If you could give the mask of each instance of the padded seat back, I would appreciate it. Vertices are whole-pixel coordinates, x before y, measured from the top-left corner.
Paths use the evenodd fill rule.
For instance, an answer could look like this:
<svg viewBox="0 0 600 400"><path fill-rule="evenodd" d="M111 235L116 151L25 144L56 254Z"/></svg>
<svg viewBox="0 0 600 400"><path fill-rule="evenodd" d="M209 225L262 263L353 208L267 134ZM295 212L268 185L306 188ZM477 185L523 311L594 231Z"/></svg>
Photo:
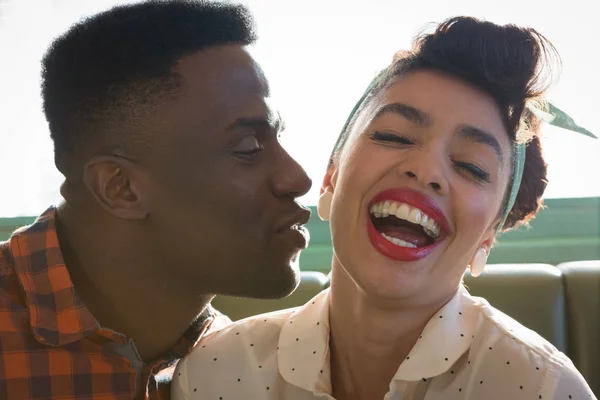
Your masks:
<svg viewBox="0 0 600 400"><path fill-rule="evenodd" d="M566 352L567 335L565 309L565 298L561 273L555 266L540 264L488 264L483 274L475 279L467 272L464 281L470 293L475 296L483 297L493 306L516 320L526 327L535 331L554 345L561 351Z"/></svg>
<svg viewBox="0 0 600 400"><path fill-rule="evenodd" d="M567 345L567 353L587 381L595 394L600 395L600 334L600 260L594 261L583 261L560 264L558 268L562 272L565 285L566 297L567 322L569 327L569 335Z"/></svg>

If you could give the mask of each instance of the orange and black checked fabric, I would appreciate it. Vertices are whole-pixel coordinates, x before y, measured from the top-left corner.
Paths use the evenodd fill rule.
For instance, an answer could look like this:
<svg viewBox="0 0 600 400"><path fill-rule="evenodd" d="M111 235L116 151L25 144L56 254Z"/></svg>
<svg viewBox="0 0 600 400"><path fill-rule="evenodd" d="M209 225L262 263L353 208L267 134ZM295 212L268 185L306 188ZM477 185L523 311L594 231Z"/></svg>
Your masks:
<svg viewBox="0 0 600 400"><path fill-rule="evenodd" d="M56 209L50 208L31 225L15 232L8 241L0 244L0 399L17 400L50 399L73 400L130 400L134 398L164 399L168 394L168 385L161 384L170 381L177 360L186 354L215 319L225 318L209 307L196 324L192 325L171 352L155 362L144 364L136 357L137 353L131 339L108 329L103 329L82 302L74 289L61 254L55 227Z"/></svg>

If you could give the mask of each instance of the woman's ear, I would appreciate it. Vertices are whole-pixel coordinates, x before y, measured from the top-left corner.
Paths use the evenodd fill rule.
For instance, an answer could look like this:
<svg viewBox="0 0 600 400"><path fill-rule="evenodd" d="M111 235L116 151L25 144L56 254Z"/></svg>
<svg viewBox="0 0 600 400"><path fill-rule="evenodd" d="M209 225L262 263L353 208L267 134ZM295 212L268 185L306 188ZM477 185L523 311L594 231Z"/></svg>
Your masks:
<svg viewBox="0 0 600 400"><path fill-rule="evenodd" d="M469 263L469 268L471 272L471 276L476 277L480 276L485 268L487 263L491 248L493 246L495 239L495 229L494 229L496 225L492 225L492 228L488 229L485 234L483 239L471 259Z"/></svg>
<svg viewBox="0 0 600 400"><path fill-rule="evenodd" d="M336 184L338 174L337 173L337 169L335 163L331 162L323 179L322 184L320 190L320 195L327 191L333 192Z"/></svg>
<svg viewBox="0 0 600 400"><path fill-rule="evenodd" d="M320 218L324 221L328 221L330 217L331 207L335 185L337 178L337 170L332 162L325 175L321 186L319 199L317 205L317 212Z"/></svg>
<svg viewBox="0 0 600 400"><path fill-rule="evenodd" d="M500 232L499 231L499 226L502 222L502 218L499 216L485 232L479 247L483 247L488 249L488 254L491 249L495 245L497 236Z"/></svg>
<svg viewBox="0 0 600 400"><path fill-rule="evenodd" d="M494 245L496 241L496 234L497 224L493 224L485 233L479 246L479 248L484 248L489 252Z"/></svg>

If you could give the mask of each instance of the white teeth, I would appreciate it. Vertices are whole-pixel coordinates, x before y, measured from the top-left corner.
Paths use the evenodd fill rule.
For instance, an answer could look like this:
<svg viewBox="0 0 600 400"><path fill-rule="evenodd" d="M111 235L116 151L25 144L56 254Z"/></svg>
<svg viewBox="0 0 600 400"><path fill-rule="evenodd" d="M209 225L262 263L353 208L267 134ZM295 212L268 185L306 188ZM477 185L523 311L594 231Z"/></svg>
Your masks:
<svg viewBox="0 0 600 400"><path fill-rule="evenodd" d="M407 220L410 212L410 206L409 206L406 204L403 203L399 205L397 210L395 214L397 218Z"/></svg>
<svg viewBox="0 0 600 400"><path fill-rule="evenodd" d="M370 211L375 217L380 218L381 216L380 210L382 205L380 203L372 206Z"/></svg>
<svg viewBox="0 0 600 400"><path fill-rule="evenodd" d="M417 246L411 243L406 242L400 239L392 237L383 233L380 234L389 241L398 246L403 247L416 248Z"/></svg>
<svg viewBox="0 0 600 400"><path fill-rule="evenodd" d="M420 224L421 218L421 211L413 207L409 214L408 219L411 222L415 224Z"/></svg>
<svg viewBox="0 0 600 400"><path fill-rule="evenodd" d="M429 220L426 227L427 229L432 230L433 226L436 224L434 220L433 219L429 219Z"/></svg>
<svg viewBox="0 0 600 400"><path fill-rule="evenodd" d="M421 210L403 203L387 200L371 206L370 212L377 218L383 218L393 214L400 219L406 220L412 223L421 225L426 233L434 239L440 236L441 229L438 223L431 217L426 214ZM405 244L398 244L410 247L415 246L409 243L403 242ZM388 236L385 237L389 240L395 243L392 239L399 240Z"/></svg>
<svg viewBox="0 0 600 400"><path fill-rule="evenodd" d="M390 201L385 201L382 207L381 212L383 214L387 216L389 213Z"/></svg>

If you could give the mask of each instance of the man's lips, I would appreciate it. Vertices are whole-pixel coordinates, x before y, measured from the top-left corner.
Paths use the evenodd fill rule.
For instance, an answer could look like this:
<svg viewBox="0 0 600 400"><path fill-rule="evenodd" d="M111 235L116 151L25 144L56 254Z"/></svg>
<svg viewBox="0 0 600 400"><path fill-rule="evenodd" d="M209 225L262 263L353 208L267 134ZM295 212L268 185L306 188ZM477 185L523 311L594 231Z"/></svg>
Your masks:
<svg viewBox="0 0 600 400"><path fill-rule="evenodd" d="M283 238L290 241L295 248L304 249L308 246L309 240L309 232L304 226L309 220L311 214L310 210L304 208L300 208L290 216L286 218L277 231Z"/></svg>
<svg viewBox="0 0 600 400"><path fill-rule="evenodd" d="M310 218L311 214L310 210L305 208L300 208L300 206L297 210L289 214L283 221L279 226L277 232L282 232L294 227L299 227L307 224Z"/></svg>

